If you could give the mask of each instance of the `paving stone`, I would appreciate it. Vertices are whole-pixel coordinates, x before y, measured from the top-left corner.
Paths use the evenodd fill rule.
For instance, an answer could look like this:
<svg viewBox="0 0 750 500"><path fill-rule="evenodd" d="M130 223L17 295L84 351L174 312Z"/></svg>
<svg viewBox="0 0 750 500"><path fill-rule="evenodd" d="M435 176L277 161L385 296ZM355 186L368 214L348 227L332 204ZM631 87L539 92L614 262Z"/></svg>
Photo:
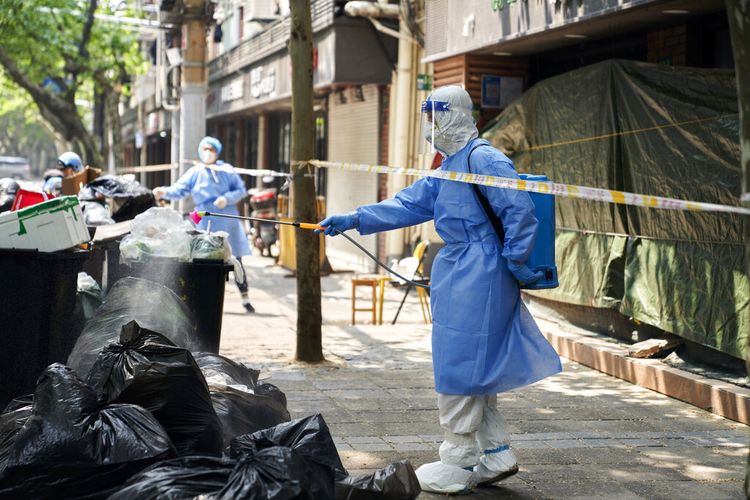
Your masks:
<svg viewBox="0 0 750 500"><path fill-rule="evenodd" d="M442 442L444 438L444 434L420 434L419 437L425 441L430 442Z"/></svg>
<svg viewBox="0 0 750 500"><path fill-rule="evenodd" d="M620 439L619 441L626 446L631 447L660 447L664 446L664 443L658 440L654 439L639 439L635 438L631 439L627 438L625 439Z"/></svg>
<svg viewBox="0 0 750 500"><path fill-rule="evenodd" d="M386 443L381 441L382 442L363 443L351 444L352 448L357 451L391 451L395 448Z"/></svg>
<svg viewBox="0 0 750 500"><path fill-rule="evenodd" d="M671 482L658 482L632 482L627 484L626 488L636 494L649 499L710 500L744 499L744 495L742 489L741 483L726 484L716 483L702 483L693 481Z"/></svg>
<svg viewBox="0 0 750 500"><path fill-rule="evenodd" d="M382 443L385 441L381 437L377 436L348 436L345 441L351 444L370 443Z"/></svg>
<svg viewBox="0 0 750 500"><path fill-rule="evenodd" d="M511 434L511 440L516 440L531 441L536 440L543 441L550 440L567 439L571 439L574 437L572 433L564 432L542 432L538 433L517 433Z"/></svg>
<svg viewBox="0 0 750 500"><path fill-rule="evenodd" d="M554 449L582 448L586 448L590 447L586 440L553 440L543 441L546 445Z"/></svg>
<svg viewBox="0 0 750 500"><path fill-rule="evenodd" d="M583 449L580 448L576 449L565 450L565 453L572 458L575 462L583 464L626 464L630 463L635 464L639 463L640 455L636 449L620 449L614 450L603 448Z"/></svg>
<svg viewBox="0 0 750 500"><path fill-rule="evenodd" d="M516 452L518 459L519 465L523 470L527 470L533 469L535 465L554 465L562 467L579 463L570 450L562 450L547 448L545 449L517 449Z"/></svg>
<svg viewBox="0 0 750 500"><path fill-rule="evenodd" d="M574 479L562 479L552 480L548 478L539 477L532 480L531 485L543 495L552 498L589 498L602 499L625 498L638 498L636 494L626 488L623 484L614 482L609 482L601 480L593 481L578 481Z"/></svg>
<svg viewBox="0 0 750 500"><path fill-rule="evenodd" d="M401 443L393 443L393 447L399 452L422 451L426 451L436 449L436 447L426 443L403 442Z"/></svg>
<svg viewBox="0 0 750 500"><path fill-rule="evenodd" d="M551 449L551 448L546 441L524 441L512 440L511 444L514 449Z"/></svg>
<svg viewBox="0 0 750 500"><path fill-rule="evenodd" d="M396 443L423 443L423 439L416 435L387 435L382 437L386 442Z"/></svg>
<svg viewBox="0 0 750 500"><path fill-rule="evenodd" d="M429 423L421 423L417 426L413 423L387 423L373 422L371 425L377 434L382 435L410 435L417 431L424 431L432 433L437 433L441 431L440 424L437 421Z"/></svg>
<svg viewBox="0 0 750 500"><path fill-rule="evenodd" d="M373 430L372 427L366 424L358 423L333 423L328 425L332 435L337 437L358 436L366 434L372 434Z"/></svg>

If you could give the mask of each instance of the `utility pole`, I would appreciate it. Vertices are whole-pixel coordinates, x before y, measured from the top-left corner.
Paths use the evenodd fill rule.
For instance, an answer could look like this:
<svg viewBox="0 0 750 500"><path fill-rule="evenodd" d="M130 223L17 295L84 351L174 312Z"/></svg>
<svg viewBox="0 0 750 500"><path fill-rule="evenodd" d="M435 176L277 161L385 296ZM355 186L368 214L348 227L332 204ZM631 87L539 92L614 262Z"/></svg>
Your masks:
<svg viewBox="0 0 750 500"><path fill-rule="evenodd" d="M181 176L190 166L183 160L197 158L197 148L200 141L205 135L206 115L207 73L206 60L207 51L206 42L206 35L205 4L204 0L184 0L182 40L183 48L182 75L181 82L179 124L179 156L180 162L178 171ZM190 202L183 199L179 204L183 212L190 209Z"/></svg>
<svg viewBox="0 0 750 500"><path fill-rule="evenodd" d="M313 87L311 0L294 0L290 3L291 27L288 49L292 65L292 161L306 161L314 157ZM309 231L297 230L295 237L296 244L297 314L297 341L295 358L300 361L311 362L323 362L321 327L322 320L321 309L320 265L319 249L321 236ZM293 206L295 219L299 221L317 222L316 198L313 166L292 163L293 183Z"/></svg>
<svg viewBox="0 0 750 500"><path fill-rule="evenodd" d="M742 182L741 189L741 199L744 207L750 207L750 3L746 0L726 0L726 6L730 29L735 63L735 69L738 92L738 104L740 115L740 141ZM746 275L750 280L750 220L745 219L744 229L746 256ZM750 498L750 455L746 467L745 492L747 498ZM750 372L750 337L746 352L746 361L748 372Z"/></svg>

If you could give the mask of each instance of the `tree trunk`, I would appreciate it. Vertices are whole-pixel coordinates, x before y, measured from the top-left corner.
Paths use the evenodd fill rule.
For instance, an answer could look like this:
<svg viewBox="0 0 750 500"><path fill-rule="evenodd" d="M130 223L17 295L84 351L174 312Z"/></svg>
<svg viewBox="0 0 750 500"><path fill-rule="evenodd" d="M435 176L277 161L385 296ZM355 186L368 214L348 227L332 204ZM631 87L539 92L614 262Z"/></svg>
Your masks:
<svg viewBox="0 0 750 500"><path fill-rule="evenodd" d="M292 165L294 196L294 216L298 221L317 222L316 198L313 167L293 162L312 159L314 154L312 39L311 12L310 0L294 0L290 2L291 20L291 30L288 48L292 64ZM321 297L319 248L321 236L306 230L298 230L296 234L296 255L298 304L297 309L297 337L296 360L310 362L323 362L321 331Z"/></svg>
<svg viewBox="0 0 750 500"><path fill-rule="evenodd" d="M115 168L122 168L124 165L124 153L122 143L122 125L121 118L119 114L119 109L120 93L113 89L106 91L105 104L105 117L106 127L111 135L111 142L109 146L113 154Z"/></svg>
<svg viewBox="0 0 750 500"><path fill-rule="evenodd" d="M750 3L745 0L726 0L726 4L733 48L737 83L740 118L740 142L742 173L742 200L744 206L750 207L750 46ZM750 220L745 218L744 228L746 251L746 273L750 278ZM750 498L750 455L746 467L745 493L747 498ZM750 342L746 352L746 361L750 373Z"/></svg>
<svg viewBox="0 0 750 500"><path fill-rule="evenodd" d="M79 115L74 100L74 96L69 99L50 93L37 84L21 71L12 59L0 48L0 63L9 77L18 85L27 91L36 104L42 116L68 143L77 145L86 163L92 165L102 165L102 158L91 133L87 129Z"/></svg>

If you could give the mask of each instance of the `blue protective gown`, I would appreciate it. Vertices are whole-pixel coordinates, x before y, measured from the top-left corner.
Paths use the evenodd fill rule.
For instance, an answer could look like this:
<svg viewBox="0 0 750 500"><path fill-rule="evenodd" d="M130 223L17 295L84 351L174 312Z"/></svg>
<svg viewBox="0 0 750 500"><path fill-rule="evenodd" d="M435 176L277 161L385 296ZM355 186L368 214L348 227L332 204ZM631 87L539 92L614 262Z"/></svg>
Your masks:
<svg viewBox="0 0 750 500"><path fill-rule="evenodd" d="M192 167L180 177L176 183L166 189L165 199L172 200L179 200L188 194L192 195L197 210L234 215L239 215L236 205L246 194L244 183L238 174L208 169L204 165L200 164ZM198 229L207 230L210 221L211 232L224 231L229 234L229 241L234 257L250 255L251 251L246 234L239 220L219 217L205 217L198 225ZM228 202L225 208L219 209L212 203L220 196L226 197ZM231 165L221 162L216 162L223 167L231 167Z"/></svg>
<svg viewBox="0 0 750 500"><path fill-rule="evenodd" d="M431 273L431 304L433 316L432 347L434 374L437 393L464 395L495 394L533 383L561 371L560 358L543 336L521 300L517 281L507 268L506 258L525 262L533 246L537 225L532 201L526 192L480 186L504 224L506 242L502 248L493 227L469 184L427 177L400 191L393 199L358 208L359 230L362 235L419 224L434 219L436 230L446 244L436 256ZM471 156L472 173L518 178L510 158L492 147L478 147ZM447 171L468 172L467 157L472 145L487 142L478 138L444 160L441 169Z"/></svg>

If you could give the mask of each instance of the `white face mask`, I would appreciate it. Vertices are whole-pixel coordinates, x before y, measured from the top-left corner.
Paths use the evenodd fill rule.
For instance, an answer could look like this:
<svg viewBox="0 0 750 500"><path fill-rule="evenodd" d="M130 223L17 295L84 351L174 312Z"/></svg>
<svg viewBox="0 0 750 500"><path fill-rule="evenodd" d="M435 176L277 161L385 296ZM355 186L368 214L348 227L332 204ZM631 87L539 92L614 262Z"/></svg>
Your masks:
<svg viewBox="0 0 750 500"><path fill-rule="evenodd" d="M443 152L443 145L446 141L447 134L441 130L437 123L424 119L422 125L422 134L424 139L428 142L432 144L437 151ZM432 142L434 137L434 143Z"/></svg>
<svg viewBox="0 0 750 500"><path fill-rule="evenodd" d="M200 157L203 164L210 165L215 163L217 159L217 155L215 151L207 149L201 151Z"/></svg>

